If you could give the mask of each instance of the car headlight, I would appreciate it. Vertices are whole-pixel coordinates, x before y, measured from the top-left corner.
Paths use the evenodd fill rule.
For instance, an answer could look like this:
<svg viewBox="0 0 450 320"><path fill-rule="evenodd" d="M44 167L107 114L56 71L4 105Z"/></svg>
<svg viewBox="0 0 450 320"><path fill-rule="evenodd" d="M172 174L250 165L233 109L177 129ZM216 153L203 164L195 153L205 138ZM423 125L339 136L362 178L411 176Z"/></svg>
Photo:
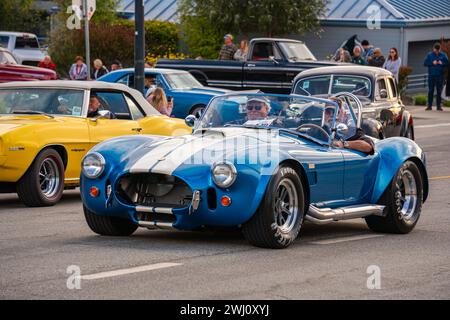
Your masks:
<svg viewBox="0 0 450 320"><path fill-rule="evenodd" d="M98 177L103 173L105 166L105 159L100 153L94 152L88 154L83 158L82 163L82 171L85 176L91 179L94 179Z"/></svg>
<svg viewBox="0 0 450 320"><path fill-rule="evenodd" d="M219 163L215 163L212 167L212 177L214 182L218 187L223 188L227 188L231 186L235 181L237 176L237 172L236 168L232 163L226 162L217 162Z"/></svg>

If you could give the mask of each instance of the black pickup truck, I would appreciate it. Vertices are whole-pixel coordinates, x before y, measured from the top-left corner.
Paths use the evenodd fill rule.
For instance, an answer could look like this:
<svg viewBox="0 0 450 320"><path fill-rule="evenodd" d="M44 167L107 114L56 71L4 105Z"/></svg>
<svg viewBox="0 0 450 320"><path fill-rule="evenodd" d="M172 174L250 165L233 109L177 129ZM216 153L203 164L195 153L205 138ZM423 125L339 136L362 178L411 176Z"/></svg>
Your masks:
<svg viewBox="0 0 450 320"><path fill-rule="evenodd" d="M252 90L259 89L268 93L282 93L287 94L291 92L292 81L299 72L309 69L326 66L336 65L337 63L326 61L317 61L313 54L303 42L289 39L261 38L255 38L250 41L247 61L193 60L195 59L177 60L162 59L157 62L156 67L161 68L167 68L185 70L190 72L200 82L205 85L235 90Z"/></svg>

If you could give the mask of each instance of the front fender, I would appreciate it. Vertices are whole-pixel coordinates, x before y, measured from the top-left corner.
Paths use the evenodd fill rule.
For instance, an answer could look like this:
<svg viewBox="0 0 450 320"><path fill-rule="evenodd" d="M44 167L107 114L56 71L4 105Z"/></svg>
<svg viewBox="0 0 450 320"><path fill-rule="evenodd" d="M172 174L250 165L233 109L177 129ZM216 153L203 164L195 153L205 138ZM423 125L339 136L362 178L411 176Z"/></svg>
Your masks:
<svg viewBox="0 0 450 320"><path fill-rule="evenodd" d="M393 137L377 141L375 149L380 154L380 160L378 169L378 173L373 190L371 201L373 203L377 203L399 169L404 162L410 159L417 161L422 164L425 171L423 176L424 190L428 184L428 179L426 173L426 161L424 152L415 142L409 139L401 137ZM426 191L424 194L424 200L426 197Z"/></svg>
<svg viewBox="0 0 450 320"><path fill-rule="evenodd" d="M411 114L407 111L405 109L404 113L403 111L402 120L400 132L400 136L405 137L407 133L408 129L412 123L412 118Z"/></svg>

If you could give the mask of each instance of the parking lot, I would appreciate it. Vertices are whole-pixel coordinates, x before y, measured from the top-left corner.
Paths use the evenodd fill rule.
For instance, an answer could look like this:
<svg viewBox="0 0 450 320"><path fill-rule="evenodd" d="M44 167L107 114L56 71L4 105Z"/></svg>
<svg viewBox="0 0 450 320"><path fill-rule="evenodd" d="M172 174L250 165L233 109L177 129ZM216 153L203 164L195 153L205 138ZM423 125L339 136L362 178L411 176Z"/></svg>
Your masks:
<svg viewBox="0 0 450 320"><path fill-rule="evenodd" d="M376 298L397 299L450 298L450 110L426 112L422 107L409 107L414 117L416 142L423 147L427 155L430 184L430 196L423 208L421 219L413 232L407 235L376 234L370 231L363 220L318 226L306 223L301 232L301 237L287 250L258 249L248 244L239 232L194 232L138 230L131 238L100 237L91 232L85 222L78 190L66 191L62 200L57 206L46 208L25 208L14 194L0 195L0 299L8 299L261 299L371 299ZM368 289L368 266L380 267L381 289ZM80 288L68 287L68 266L79 266L82 275Z"/></svg>

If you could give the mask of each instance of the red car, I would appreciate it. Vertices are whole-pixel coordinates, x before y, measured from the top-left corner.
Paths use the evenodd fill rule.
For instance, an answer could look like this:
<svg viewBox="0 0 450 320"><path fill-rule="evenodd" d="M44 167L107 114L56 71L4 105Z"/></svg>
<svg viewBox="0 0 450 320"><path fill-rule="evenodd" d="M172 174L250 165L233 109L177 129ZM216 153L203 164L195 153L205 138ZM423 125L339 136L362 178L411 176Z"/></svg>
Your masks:
<svg viewBox="0 0 450 320"><path fill-rule="evenodd" d="M0 83L10 82L15 81L25 81L48 80L57 80L57 75L55 71L48 69L41 68L24 65L19 65L11 53L5 49L0 48Z"/></svg>

